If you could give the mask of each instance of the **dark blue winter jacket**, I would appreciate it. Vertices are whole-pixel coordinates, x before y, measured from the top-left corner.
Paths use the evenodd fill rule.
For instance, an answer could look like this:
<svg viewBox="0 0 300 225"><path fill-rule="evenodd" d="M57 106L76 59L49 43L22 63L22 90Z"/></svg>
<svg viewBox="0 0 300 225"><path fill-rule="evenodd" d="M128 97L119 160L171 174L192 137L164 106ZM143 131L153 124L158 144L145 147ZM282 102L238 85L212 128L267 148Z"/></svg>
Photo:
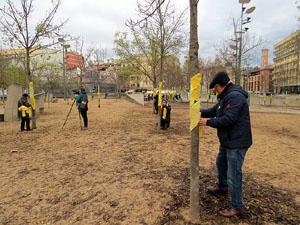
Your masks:
<svg viewBox="0 0 300 225"><path fill-rule="evenodd" d="M234 85L230 83L223 91L218 97L218 102L213 108L207 109L201 109L201 117L206 118L211 118L207 121L207 125L217 129L220 145L226 148L248 148L251 146L252 142L251 126L250 122L249 107L247 103L248 93L242 89L242 87L238 85Z"/></svg>

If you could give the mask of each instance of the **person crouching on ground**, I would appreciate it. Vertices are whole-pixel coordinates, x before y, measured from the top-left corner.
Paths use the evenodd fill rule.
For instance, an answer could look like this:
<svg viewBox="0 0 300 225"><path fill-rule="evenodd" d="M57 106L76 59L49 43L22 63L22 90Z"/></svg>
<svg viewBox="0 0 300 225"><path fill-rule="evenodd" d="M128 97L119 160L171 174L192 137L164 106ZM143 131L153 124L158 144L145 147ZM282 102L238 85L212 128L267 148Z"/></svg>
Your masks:
<svg viewBox="0 0 300 225"><path fill-rule="evenodd" d="M78 109L82 117L84 122L84 126L83 129L86 130L88 129L88 120L87 116L88 106L88 96L84 88L81 88L79 92L80 93L77 97L76 95L76 101L78 104Z"/></svg>
<svg viewBox="0 0 300 225"><path fill-rule="evenodd" d="M20 111L21 115L20 114L21 120L21 131L24 131L25 129L25 123L26 125L26 130L28 131L32 130L30 128L31 110L30 109L31 105L28 101L28 94L24 93L18 102L18 110Z"/></svg>
<svg viewBox="0 0 300 225"><path fill-rule="evenodd" d="M247 150L252 144L252 137L249 111L249 107L247 103L248 93L243 90L241 86L232 84L226 72L218 72L215 76L210 84L209 88L213 88L218 94L218 103L211 108L207 109L201 109L201 117L199 123L199 125L217 128L217 132L220 144L219 148L219 152L216 159L216 163L218 175L218 180L215 186L208 187L208 193L225 193L229 190L231 198L230 209L221 210L219 214L225 217L229 217L237 215L241 213L244 207L242 199L242 167Z"/></svg>
<svg viewBox="0 0 300 225"><path fill-rule="evenodd" d="M161 116L161 128L164 129L168 129L170 124L170 117L171 107L168 103L167 99L163 99L162 101Z"/></svg>

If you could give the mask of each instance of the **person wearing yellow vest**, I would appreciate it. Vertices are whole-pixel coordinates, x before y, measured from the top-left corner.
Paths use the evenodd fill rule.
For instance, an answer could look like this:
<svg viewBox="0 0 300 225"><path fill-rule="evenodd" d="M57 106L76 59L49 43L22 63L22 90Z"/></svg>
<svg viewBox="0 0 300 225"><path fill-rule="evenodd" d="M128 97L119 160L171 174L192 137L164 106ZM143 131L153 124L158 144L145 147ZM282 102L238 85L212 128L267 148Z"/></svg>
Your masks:
<svg viewBox="0 0 300 225"><path fill-rule="evenodd" d="M164 98L162 101L161 116L161 128L164 129L168 129L170 124L170 117L171 107L168 103L168 100Z"/></svg>
<svg viewBox="0 0 300 225"><path fill-rule="evenodd" d="M24 93L18 102L18 110L20 111L21 115L21 131L24 131L25 129L25 123L26 125L26 129L27 131L31 131L30 126L31 112L31 108L30 110L31 105L28 101L28 94Z"/></svg>

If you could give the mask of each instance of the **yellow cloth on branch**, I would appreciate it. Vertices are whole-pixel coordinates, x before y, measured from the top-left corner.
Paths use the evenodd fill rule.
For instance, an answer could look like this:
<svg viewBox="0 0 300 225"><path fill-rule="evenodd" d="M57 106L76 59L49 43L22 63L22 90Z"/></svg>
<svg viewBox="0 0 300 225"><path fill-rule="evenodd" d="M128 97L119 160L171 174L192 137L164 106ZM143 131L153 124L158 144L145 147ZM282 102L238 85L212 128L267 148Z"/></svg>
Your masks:
<svg viewBox="0 0 300 225"><path fill-rule="evenodd" d="M161 106L162 98L162 82L159 82L159 94L158 98L159 96L158 101L158 106Z"/></svg>
<svg viewBox="0 0 300 225"><path fill-rule="evenodd" d="M191 78L191 87L190 91L191 95L190 100L190 131L191 131L196 127L198 126L200 117L200 107L201 91L200 89L201 77L200 73L198 73ZM202 128L200 125L199 130L199 136L202 136Z"/></svg>
<svg viewBox="0 0 300 225"><path fill-rule="evenodd" d="M23 106L21 106L17 109L22 112L22 117L26 117L26 112L28 115L30 119L31 117L31 111L29 107Z"/></svg>
<svg viewBox="0 0 300 225"><path fill-rule="evenodd" d="M35 102L34 95L33 82L30 82L29 84L30 98L30 99L32 110L35 110Z"/></svg>

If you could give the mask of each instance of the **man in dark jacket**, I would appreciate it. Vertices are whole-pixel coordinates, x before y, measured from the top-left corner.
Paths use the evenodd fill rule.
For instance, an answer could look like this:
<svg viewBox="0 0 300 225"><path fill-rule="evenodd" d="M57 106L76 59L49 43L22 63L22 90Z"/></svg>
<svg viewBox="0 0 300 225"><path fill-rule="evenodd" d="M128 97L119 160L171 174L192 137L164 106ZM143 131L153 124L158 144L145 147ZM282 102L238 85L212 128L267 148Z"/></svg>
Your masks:
<svg viewBox="0 0 300 225"><path fill-rule="evenodd" d="M24 131L25 129L25 123L26 125L26 129L27 131L31 131L30 126L31 111L30 110L31 105L28 101L28 94L24 93L20 99L19 98L18 105L19 114L18 112L19 117L21 117L21 131Z"/></svg>
<svg viewBox="0 0 300 225"><path fill-rule="evenodd" d="M222 210L219 212L221 216L229 217L240 214L244 207L242 200L242 167L246 153L252 142L251 126L250 122L249 107L247 103L248 93L243 90L241 86L232 84L226 72L218 72L215 76L210 85L210 88L214 88L218 95L218 103L210 109L201 109L201 116L199 124L203 126L209 126L217 129L218 136L220 143L219 152L216 161L218 176L218 181L215 186L208 187L208 192L213 193L223 193L229 190L231 196L230 209Z"/></svg>
<svg viewBox="0 0 300 225"><path fill-rule="evenodd" d="M87 130L88 128L88 120L87 116L88 106L88 96L84 88L81 88L79 92L80 93L77 97L76 95L76 101L78 105L78 109L80 113L83 118L84 122L84 125L83 130Z"/></svg>

